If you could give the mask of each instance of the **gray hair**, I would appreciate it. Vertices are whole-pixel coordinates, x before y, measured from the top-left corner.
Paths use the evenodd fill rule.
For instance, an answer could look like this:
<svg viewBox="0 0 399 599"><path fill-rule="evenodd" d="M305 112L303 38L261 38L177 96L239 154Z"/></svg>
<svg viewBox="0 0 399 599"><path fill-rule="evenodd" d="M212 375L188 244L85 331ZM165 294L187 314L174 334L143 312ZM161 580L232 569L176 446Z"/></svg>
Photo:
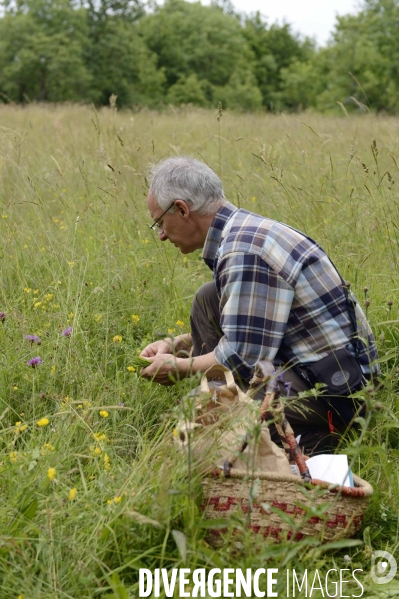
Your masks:
<svg viewBox="0 0 399 599"><path fill-rule="evenodd" d="M150 191L160 207L164 210L175 200L179 199L187 202L192 210L202 214L211 214L216 212L219 206L225 199L222 182L212 169L204 163L187 156L169 157L153 166L150 171Z"/></svg>

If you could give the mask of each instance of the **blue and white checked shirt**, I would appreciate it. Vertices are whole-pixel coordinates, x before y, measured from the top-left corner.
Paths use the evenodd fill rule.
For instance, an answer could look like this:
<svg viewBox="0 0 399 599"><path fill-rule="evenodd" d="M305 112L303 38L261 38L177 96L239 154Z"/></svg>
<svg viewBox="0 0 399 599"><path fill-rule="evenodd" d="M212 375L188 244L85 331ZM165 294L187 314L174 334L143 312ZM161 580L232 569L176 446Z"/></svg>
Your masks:
<svg viewBox="0 0 399 599"><path fill-rule="evenodd" d="M215 215L205 241L202 257L213 272L220 304L221 316L220 326L224 334L215 350L215 359L246 381L251 378L255 364L260 360L282 361L294 364L318 361L331 351L347 346L352 349L350 342L353 332L347 302L338 273L323 250L310 238L286 225L236 207L227 201ZM357 303L356 310L360 343L360 362L365 373L370 373L370 365L377 357L375 341L361 308ZM378 365L373 365L373 371L378 372Z"/></svg>

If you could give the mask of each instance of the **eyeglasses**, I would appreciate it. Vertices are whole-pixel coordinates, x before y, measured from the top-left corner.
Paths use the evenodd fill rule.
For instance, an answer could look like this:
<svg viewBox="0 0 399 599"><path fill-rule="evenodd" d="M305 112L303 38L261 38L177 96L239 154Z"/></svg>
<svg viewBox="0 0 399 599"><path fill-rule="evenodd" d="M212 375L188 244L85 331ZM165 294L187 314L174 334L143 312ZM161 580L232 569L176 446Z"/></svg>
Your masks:
<svg viewBox="0 0 399 599"><path fill-rule="evenodd" d="M162 225L158 224L159 222L162 218L174 205L176 200L174 200L170 206L148 227L153 230L156 227L160 228L161 226Z"/></svg>

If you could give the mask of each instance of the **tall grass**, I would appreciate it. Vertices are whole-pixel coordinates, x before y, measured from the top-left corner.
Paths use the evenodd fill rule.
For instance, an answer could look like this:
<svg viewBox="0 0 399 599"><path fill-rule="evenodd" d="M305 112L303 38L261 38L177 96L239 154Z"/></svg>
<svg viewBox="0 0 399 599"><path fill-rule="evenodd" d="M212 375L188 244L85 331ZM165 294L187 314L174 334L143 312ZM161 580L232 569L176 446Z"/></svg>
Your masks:
<svg viewBox="0 0 399 599"><path fill-rule="evenodd" d="M350 554L352 566L369 570L371 550L384 549L397 554L399 487L397 464L399 452L398 346L398 238L399 229L398 160L399 120L392 118L245 115L198 110L132 113L76 107L2 106L0 112L0 310L6 317L0 324L0 597L33 599L138 596L137 573L139 567L224 567L345 568L344 553ZM355 459L355 471L373 484L376 490L359 537L364 543L327 551L316 541L275 545L248 537L244 555L237 555L227 547L215 552L206 544L194 492L187 493L187 467L170 442L180 399L191 385L187 381L166 389L138 379L131 366L139 349L153 339L188 330L190 300L195 290L212 276L197 253L184 257L168 244L161 244L148 227L146 171L150 163L174 154L194 155L222 173L227 198L236 204L297 227L318 241L336 264L366 308L380 346L384 387L377 397L377 407L360 446L351 438L342 449ZM363 574L368 597L386 596ZM34 368L26 363L39 355L43 363ZM41 344L24 339L25 335L39 335Z"/></svg>

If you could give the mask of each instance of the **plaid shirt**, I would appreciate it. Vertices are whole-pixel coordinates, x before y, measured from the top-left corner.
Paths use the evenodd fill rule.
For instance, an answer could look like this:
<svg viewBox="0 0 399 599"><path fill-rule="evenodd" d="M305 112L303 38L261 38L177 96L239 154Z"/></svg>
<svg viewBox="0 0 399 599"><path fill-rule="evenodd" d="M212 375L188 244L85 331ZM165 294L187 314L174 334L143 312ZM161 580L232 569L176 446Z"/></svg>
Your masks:
<svg viewBox="0 0 399 599"><path fill-rule="evenodd" d="M294 364L313 362L325 357L329 352L347 346L353 350L350 340L353 334L347 300L342 287L341 278L325 253L312 239L286 225L236 207L227 201L216 213L207 235L202 256L207 265L212 269L220 303L221 317L220 325L224 334L215 350L216 360L245 380L250 380L255 364L260 360L281 361ZM370 373L370 363L378 357L374 338L358 303L356 309L360 350L359 357L364 373ZM376 364L372 370L379 371Z"/></svg>

